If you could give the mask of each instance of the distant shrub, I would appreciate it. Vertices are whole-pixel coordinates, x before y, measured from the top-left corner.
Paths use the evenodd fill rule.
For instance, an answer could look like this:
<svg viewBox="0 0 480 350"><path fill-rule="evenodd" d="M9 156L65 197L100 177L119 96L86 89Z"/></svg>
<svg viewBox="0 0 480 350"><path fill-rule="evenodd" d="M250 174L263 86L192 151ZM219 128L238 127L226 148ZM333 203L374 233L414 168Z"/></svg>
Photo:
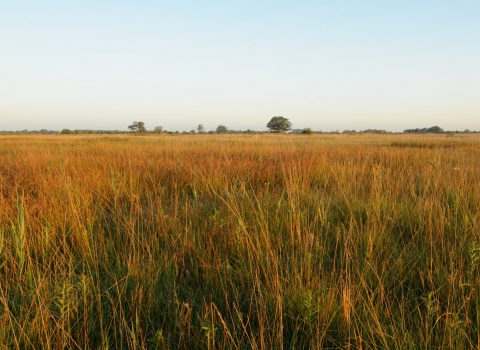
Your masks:
<svg viewBox="0 0 480 350"><path fill-rule="evenodd" d="M228 129L227 127L223 125L219 125L216 129L216 132L219 133L228 133Z"/></svg>
<svg viewBox="0 0 480 350"><path fill-rule="evenodd" d="M302 134L312 135L311 134L313 133L311 128L305 128L302 130Z"/></svg>

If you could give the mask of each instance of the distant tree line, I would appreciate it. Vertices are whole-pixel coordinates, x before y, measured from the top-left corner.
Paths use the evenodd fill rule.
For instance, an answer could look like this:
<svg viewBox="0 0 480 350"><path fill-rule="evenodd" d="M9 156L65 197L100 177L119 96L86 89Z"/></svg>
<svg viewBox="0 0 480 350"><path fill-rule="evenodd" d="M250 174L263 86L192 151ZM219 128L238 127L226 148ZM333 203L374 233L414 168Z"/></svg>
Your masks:
<svg viewBox="0 0 480 350"><path fill-rule="evenodd" d="M60 132L56 130L49 130L45 129L37 130L31 130L23 129L25 130L9 131L0 131L0 133L5 134L59 134Z"/></svg>
<svg viewBox="0 0 480 350"><path fill-rule="evenodd" d="M444 133L445 131L441 127L437 126L433 126L429 128L425 128L419 129L421 128L411 129L407 129L403 131L406 133Z"/></svg>
<svg viewBox="0 0 480 350"><path fill-rule="evenodd" d="M419 134L428 133L450 133L448 134L455 133L468 133L472 132L468 129L466 129L462 131L457 131L459 130L451 131L453 130L446 131L442 128L438 126L433 126L429 128L425 128L407 129L403 131L406 133L421 133ZM475 131L471 131L475 133L477 132Z"/></svg>
<svg viewBox="0 0 480 350"><path fill-rule="evenodd" d="M144 122L140 121L135 121L128 127L129 131L117 130L106 130L78 129L72 130L64 128L60 131L43 129L37 130L0 131L0 134L132 134L136 135L157 134L167 134L171 135L182 134L246 134L269 133L284 133L289 132L295 134L302 134L306 135L317 134L349 134L351 135L361 133L385 134L394 133L381 129L369 129L357 131L356 130L332 131L327 132L315 131L308 127L301 129L292 129L292 124L287 118L280 116L274 116L267 124L268 131L258 131L249 129L245 130L233 130L224 125L220 125L214 130L207 131L203 124L199 124L196 128L189 131L182 132L165 130L162 126L157 126L152 130L147 130ZM417 134L432 133L445 133L449 134L456 133L467 133L472 132L467 129L463 131L446 131L442 128L438 126L433 126L429 128L423 128L407 129L402 132L407 133L413 133Z"/></svg>

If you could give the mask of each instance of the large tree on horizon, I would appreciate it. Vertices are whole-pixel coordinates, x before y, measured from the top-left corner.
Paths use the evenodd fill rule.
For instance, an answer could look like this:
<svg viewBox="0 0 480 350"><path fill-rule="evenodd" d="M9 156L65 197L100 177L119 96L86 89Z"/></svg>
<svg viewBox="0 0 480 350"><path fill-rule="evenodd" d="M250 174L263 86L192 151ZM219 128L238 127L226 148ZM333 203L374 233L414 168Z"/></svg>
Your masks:
<svg viewBox="0 0 480 350"><path fill-rule="evenodd" d="M128 126L128 130L129 129L135 133L138 134L142 134L147 132L145 131L147 131L145 127L144 122L140 121L134 121L132 125Z"/></svg>
<svg viewBox="0 0 480 350"><path fill-rule="evenodd" d="M285 132L291 130L292 126L292 123L286 118L282 116L275 116L268 122L267 127L270 131L277 132Z"/></svg>

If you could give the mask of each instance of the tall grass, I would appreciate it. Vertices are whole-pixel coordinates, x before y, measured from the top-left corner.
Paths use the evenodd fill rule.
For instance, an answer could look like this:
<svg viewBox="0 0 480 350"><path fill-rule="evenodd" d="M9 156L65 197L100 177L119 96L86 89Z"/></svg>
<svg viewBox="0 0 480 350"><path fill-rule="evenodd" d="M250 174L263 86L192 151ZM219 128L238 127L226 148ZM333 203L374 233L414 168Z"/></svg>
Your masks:
<svg viewBox="0 0 480 350"><path fill-rule="evenodd" d="M480 288L480 137L448 139L438 136L205 136L116 137L49 136L41 137L0 137L0 347L17 349L102 348L143 349L294 349L329 348L386 349L475 348L479 346Z"/></svg>

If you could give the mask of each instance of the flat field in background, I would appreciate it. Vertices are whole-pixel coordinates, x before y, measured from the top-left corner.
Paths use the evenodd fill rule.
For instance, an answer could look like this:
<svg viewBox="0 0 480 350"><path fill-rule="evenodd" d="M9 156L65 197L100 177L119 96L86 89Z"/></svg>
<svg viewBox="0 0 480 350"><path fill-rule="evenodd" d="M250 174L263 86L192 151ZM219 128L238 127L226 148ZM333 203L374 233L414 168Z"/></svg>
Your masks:
<svg viewBox="0 0 480 350"><path fill-rule="evenodd" d="M477 348L480 343L480 135L359 135L279 135L81 136L0 136L0 348L14 349L144 349L402 349Z"/></svg>

